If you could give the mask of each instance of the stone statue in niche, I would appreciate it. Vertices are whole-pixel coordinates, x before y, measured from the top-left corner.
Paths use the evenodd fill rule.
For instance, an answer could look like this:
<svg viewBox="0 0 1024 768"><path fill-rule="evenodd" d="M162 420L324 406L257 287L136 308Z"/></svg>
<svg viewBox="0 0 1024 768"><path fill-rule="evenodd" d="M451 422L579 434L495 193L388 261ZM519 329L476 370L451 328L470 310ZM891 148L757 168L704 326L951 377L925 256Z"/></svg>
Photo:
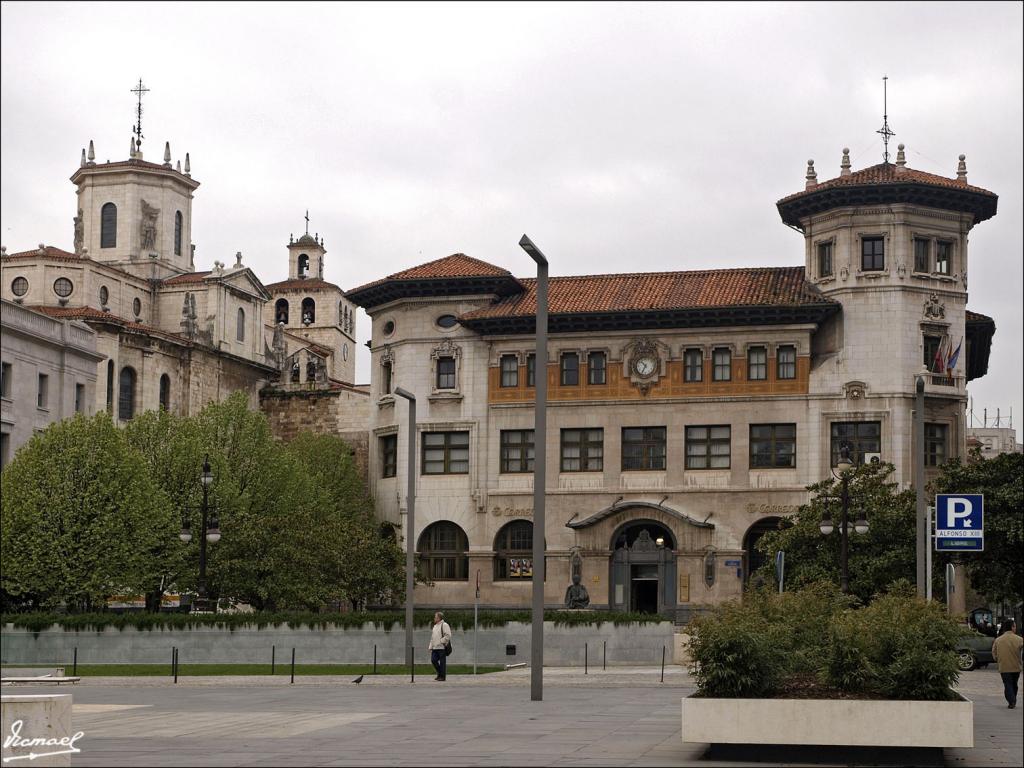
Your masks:
<svg viewBox="0 0 1024 768"><path fill-rule="evenodd" d="M142 215L142 224L141 228L142 236L142 243L141 247L144 249L152 249L156 248L157 234L157 220L159 213L159 209L150 205L144 200L141 201Z"/></svg>
<svg viewBox="0 0 1024 768"><path fill-rule="evenodd" d="M74 217L74 254L81 254L84 247L84 221L82 208L78 210L78 215Z"/></svg>
<svg viewBox="0 0 1024 768"><path fill-rule="evenodd" d="M564 604L567 609L583 609L588 607L590 602L589 594L587 589L581 582L581 574L574 572L572 575L572 583L567 589Z"/></svg>

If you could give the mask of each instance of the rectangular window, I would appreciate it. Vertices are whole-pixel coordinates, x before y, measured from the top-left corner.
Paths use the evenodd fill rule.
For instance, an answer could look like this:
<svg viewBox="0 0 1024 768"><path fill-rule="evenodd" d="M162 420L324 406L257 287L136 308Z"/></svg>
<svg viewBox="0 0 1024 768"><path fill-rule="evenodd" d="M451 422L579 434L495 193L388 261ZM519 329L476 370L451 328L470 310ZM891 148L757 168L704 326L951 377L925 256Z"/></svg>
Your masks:
<svg viewBox="0 0 1024 768"><path fill-rule="evenodd" d="M561 429L561 460L560 467L562 472L603 471L603 429Z"/></svg>
<svg viewBox="0 0 1024 768"><path fill-rule="evenodd" d="M731 427L727 425L722 426L702 426L686 427L685 435L686 439L686 458L685 463L686 469L730 469L731 449Z"/></svg>
<svg viewBox="0 0 1024 768"><path fill-rule="evenodd" d="M841 449L844 444L849 447L849 455L855 465L864 464L866 453L879 453L881 449L880 436L880 422L837 422L831 424L831 466L836 467L839 461Z"/></svg>
<svg viewBox="0 0 1024 768"><path fill-rule="evenodd" d="M929 467L938 467L945 463L947 456L947 424L925 424L925 465Z"/></svg>
<svg viewBox="0 0 1024 768"><path fill-rule="evenodd" d="M687 349L684 354L684 382L698 382L702 381L703 373L703 350L699 349Z"/></svg>
<svg viewBox="0 0 1024 768"><path fill-rule="evenodd" d="M454 357L439 357L436 362L436 389L455 389L456 383L456 362Z"/></svg>
<svg viewBox="0 0 1024 768"><path fill-rule="evenodd" d="M666 463L666 439L667 429L663 427L635 427L622 429L621 466L623 471L646 470L664 470Z"/></svg>
<svg viewBox="0 0 1024 768"><path fill-rule="evenodd" d="M44 374L38 374L37 403L37 407L41 409L48 407L48 375Z"/></svg>
<svg viewBox="0 0 1024 768"><path fill-rule="evenodd" d="M748 380L767 380L767 351L765 347L752 347L748 349Z"/></svg>
<svg viewBox="0 0 1024 768"><path fill-rule="evenodd" d="M794 424L764 424L750 426L750 469L769 468L790 468L795 466L796 429Z"/></svg>
<svg viewBox="0 0 1024 768"><path fill-rule="evenodd" d="M579 384L579 357L577 353L563 353L561 357L561 376L560 380L562 386L575 386Z"/></svg>
<svg viewBox="0 0 1024 768"><path fill-rule="evenodd" d="M943 275L951 275L951 263L952 243L939 241L936 245L936 264L935 269L936 273Z"/></svg>
<svg viewBox="0 0 1024 768"><path fill-rule="evenodd" d="M884 238L880 237L862 238L862 271L880 271L884 270Z"/></svg>
<svg viewBox="0 0 1024 768"><path fill-rule="evenodd" d="M514 355L502 355L500 359L501 383L501 387L517 387L519 378L519 369L518 356Z"/></svg>
<svg viewBox="0 0 1024 768"><path fill-rule="evenodd" d="M395 477L397 464L397 434L381 436L379 440L381 464L382 468L382 477L385 478Z"/></svg>
<svg viewBox="0 0 1024 768"><path fill-rule="evenodd" d="M534 430L502 430L500 434L500 473L529 473L534 471Z"/></svg>
<svg viewBox="0 0 1024 768"><path fill-rule="evenodd" d="M604 352L590 352L588 355L588 383L591 385L602 385L606 384L606 356Z"/></svg>
<svg viewBox="0 0 1024 768"><path fill-rule="evenodd" d="M0 468L5 467L9 462L10 437L8 433L0 433Z"/></svg>
<svg viewBox="0 0 1024 768"><path fill-rule="evenodd" d="M777 348L777 379L783 380L796 378L796 350L795 346L789 345L782 345Z"/></svg>
<svg viewBox="0 0 1024 768"><path fill-rule="evenodd" d="M930 335L924 335L923 365L931 372L941 372L941 366L935 361L942 341L942 337Z"/></svg>
<svg viewBox="0 0 1024 768"><path fill-rule="evenodd" d="M713 352L713 381L731 381L731 376L732 353L730 349L726 348L716 348Z"/></svg>
<svg viewBox="0 0 1024 768"><path fill-rule="evenodd" d="M423 432L422 437L422 474L428 475L435 474L468 474L469 464L469 431L460 431L458 432Z"/></svg>
<svg viewBox="0 0 1024 768"><path fill-rule="evenodd" d="M0 396L7 398L11 398L12 384L12 364L3 362L0 366Z"/></svg>
<svg viewBox="0 0 1024 768"><path fill-rule="evenodd" d="M80 413L84 411L85 405L85 385L80 383L75 383L75 402L74 409L76 413Z"/></svg>
<svg viewBox="0 0 1024 768"><path fill-rule="evenodd" d="M926 273L930 271L929 266L930 257L929 259L930 242L928 239L920 238L914 238L914 264L913 268L915 272Z"/></svg>
<svg viewBox="0 0 1024 768"><path fill-rule="evenodd" d="M527 354L527 387L535 387L536 371L536 354Z"/></svg>
<svg viewBox="0 0 1024 768"><path fill-rule="evenodd" d="M381 390L382 394L387 395L391 393L392 383L392 364L390 361L386 361L381 364Z"/></svg>
<svg viewBox="0 0 1024 768"><path fill-rule="evenodd" d="M832 262L833 246L832 242L818 243L817 249L818 259L819 277L830 277L833 273L833 266Z"/></svg>

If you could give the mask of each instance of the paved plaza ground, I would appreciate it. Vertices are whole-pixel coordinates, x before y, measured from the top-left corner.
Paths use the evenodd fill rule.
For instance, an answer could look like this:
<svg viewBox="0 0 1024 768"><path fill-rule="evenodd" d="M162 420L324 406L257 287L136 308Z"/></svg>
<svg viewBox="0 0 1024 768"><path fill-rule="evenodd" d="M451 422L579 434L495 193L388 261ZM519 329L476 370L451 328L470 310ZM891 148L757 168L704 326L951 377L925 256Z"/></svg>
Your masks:
<svg viewBox="0 0 1024 768"><path fill-rule="evenodd" d="M544 702L530 702L528 670L517 670L472 678L451 676L445 684L421 677L414 684L397 677L368 677L358 686L343 678L298 678L293 686L284 678L191 678L172 685L168 678L93 678L60 690L74 695L74 728L86 733L73 765L210 766L478 765L639 766L819 764L838 765L1021 766L1024 762L1024 727L1019 710L1009 711L1002 699L999 676L992 667L961 675L961 691L975 702L975 749L947 750L804 749L691 745L681 743L680 700L695 689L689 676L680 667L668 667L664 684L657 668L614 668L607 670L547 669Z"/></svg>

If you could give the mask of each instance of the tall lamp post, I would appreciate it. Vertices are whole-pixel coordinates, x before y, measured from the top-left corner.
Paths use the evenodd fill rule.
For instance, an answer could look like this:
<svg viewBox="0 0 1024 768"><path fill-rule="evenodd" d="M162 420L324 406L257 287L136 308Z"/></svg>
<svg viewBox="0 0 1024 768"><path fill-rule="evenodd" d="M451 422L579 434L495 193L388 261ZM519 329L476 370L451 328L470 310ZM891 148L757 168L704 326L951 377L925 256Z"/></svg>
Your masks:
<svg viewBox="0 0 1024 768"><path fill-rule="evenodd" d="M218 519L209 520L209 503L208 498L209 488L213 481L213 477L207 453L204 459L200 480L202 485L203 497L201 516L201 529L199 563L198 596L193 609L204 611L208 610L206 577L207 543L217 543L221 537ZM184 542L191 542L192 534L187 519L178 537Z"/></svg>
<svg viewBox="0 0 1024 768"><path fill-rule="evenodd" d="M407 507L406 530L406 589L405 604L406 659L411 668L413 659L414 574L415 520L415 481L416 459L416 396L400 387L396 387L394 393L408 400L407 451Z"/></svg>
<svg viewBox="0 0 1024 768"><path fill-rule="evenodd" d="M841 510L840 529L840 581L841 591L845 594L849 593L848 545L849 541L849 525L848 521L850 500L849 487L849 478L854 465L851 459L848 444L842 443L840 450L840 456L836 467L838 474L833 469L831 474L841 481L840 498L826 497L826 501L836 500L840 502ZM822 535L830 535L834 529L833 522L826 506L826 515L819 524ZM860 534L866 534L869 528L866 518L861 510L858 514L857 519L853 526L855 531Z"/></svg>
<svg viewBox="0 0 1024 768"><path fill-rule="evenodd" d="M548 306L548 260L525 233L519 242L520 247L534 260L537 266L536 305L535 400L535 420L534 503L532 601L531 679L531 700L540 702L543 698L543 638L545 559L546 441L547 369Z"/></svg>

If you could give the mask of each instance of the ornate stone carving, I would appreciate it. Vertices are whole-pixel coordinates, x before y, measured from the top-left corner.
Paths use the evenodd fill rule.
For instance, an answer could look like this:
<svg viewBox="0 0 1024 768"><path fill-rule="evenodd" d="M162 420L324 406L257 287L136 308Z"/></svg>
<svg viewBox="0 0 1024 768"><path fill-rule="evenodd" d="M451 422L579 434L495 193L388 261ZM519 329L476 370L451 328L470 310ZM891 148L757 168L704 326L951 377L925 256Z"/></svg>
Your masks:
<svg viewBox="0 0 1024 768"><path fill-rule="evenodd" d="M435 360L441 357L452 357L458 359L461 357L461 347L455 343L452 339L446 338L441 343L434 347L431 353L431 358Z"/></svg>
<svg viewBox="0 0 1024 768"><path fill-rule="evenodd" d="M840 270L840 279L845 282L849 276L849 269L844 265Z"/></svg>
<svg viewBox="0 0 1024 768"><path fill-rule="evenodd" d="M640 531L630 550L637 552L653 552L657 550L657 544L651 537L649 532L646 528Z"/></svg>
<svg viewBox="0 0 1024 768"><path fill-rule="evenodd" d="M866 383L859 381L851 381L844 384L844 394L849 399L858 400L866 396Z"/></svg>
<svg viewBox="0 0 1024 768"><path fill-rule="evenodd" d="M83 252L84 244L84 221L82 209L78 209L78 215L74 217L74 254L80 254Z"/></svg>
<svg viewBox="0 0 1024 768"><path fill-rule="evenodd" d="M182 310L182 319L180 323L183 335L190 339L194 339L197 332L197 318L195 298L194 294L189 292L185 294Z"/></svg>
<svg viewBox="0 0 1024 768"><path fill-rule="evenodd" d="M144 199L141 200L142 218L142 224L141 228L142 236L142 243L141 247L144 249L152 249L156 248L157 236L157 220L160 210L150 205Z"/></svg>
<svg viewBox="0 0 1024 768"><path fill-rule="evenodd" d="M666 361L671 353L668 346L654 339L648 338L636 338L623 349L623 376L629 378L632 383L638 387L643 394L647 394L651 386L666 374Z"/></svg>
<svg viewBox="0 0 1024 768"><path fill-rule="evenodd" d="M932 293L924 304L923 311L925 318L932 319L945 319L945 308L936 294Z"/></svg>
<svg viewBox="0 0 1024 768"><path fill-rule="evenodd" d="M286 369L287 363L287 347L284 335L284 323L278 323L275 327L272 345L273 355L273 359L275 366L282 375Z"/></svg>
<svg viewBox="0 0 1024 768"><path fill-rule="evenodd" d="M902 260L900 260L897 265L897 273L899 278L901 279L905 278L907 270L906 266Z"/></svg>

